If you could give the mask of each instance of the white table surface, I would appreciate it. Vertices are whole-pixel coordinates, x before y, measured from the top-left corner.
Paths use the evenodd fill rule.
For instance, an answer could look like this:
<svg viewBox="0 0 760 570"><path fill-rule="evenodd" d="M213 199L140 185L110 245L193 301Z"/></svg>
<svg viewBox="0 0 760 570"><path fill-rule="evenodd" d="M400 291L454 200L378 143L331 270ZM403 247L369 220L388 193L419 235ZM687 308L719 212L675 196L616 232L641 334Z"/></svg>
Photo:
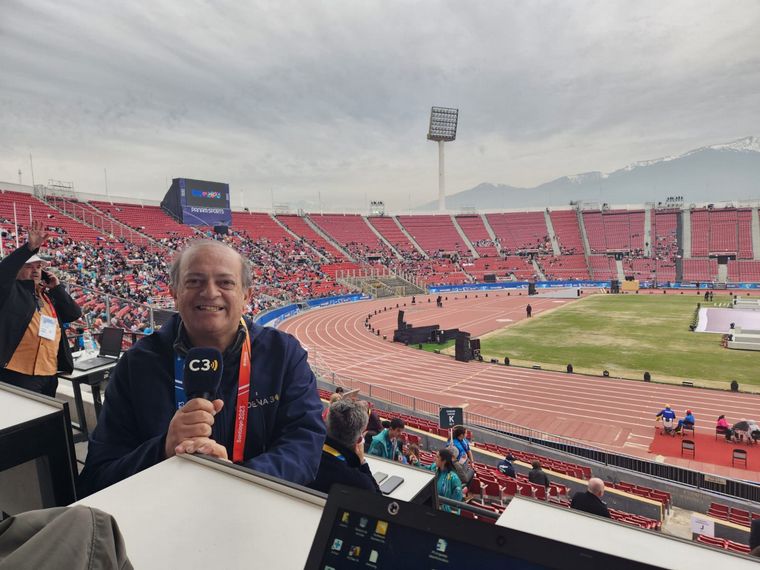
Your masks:
<svg viewBox="0 0 760 570"><path fill-rule="evenodd" d="M70 380L76 380L94 373L107 371L115 367L118 361L114 361L114 362L95 367L88 370L79 370L75 368L72 373L63 373L58 375L59 378Z"/></svg>
<svg viewBox="0 0 760 570"><path fill-rule="evenodd" d="M113 515L124 537L127 554L135 568L229 569L236 568L270 568L274 569L303 568L324 507L324 500L317 497L292 496L265 486L267 482L257 483L229 474L208 461L174 457L76 503L98 508Z"/></svg>
<svg viewBox="0 0 760 570"><path fill-rule="evenodd" d="M379 458L375 456L367 455L365 457L370 468L373 473L378 472L386 473L389 477L395 475L402 477L405 481L400 485L388 496L392 498L409 502L413 500L434 477L434 472Z"/></svg>
<svg viewBox="0 0 760 570"><path fill-rule="evenodd" d="M728 569L734 570L758 568L756 563L733 556L729 558L720 550L670 538L660 533L648 532L622 524L611 523L606 519L565 508L553 507L540 501L515 497L497 521L497 525L518 530L596 551L675 570L694 570L698 568Z"/></svg>
<svg viewBox="0 0 760 570"><path fill-rule="evenodd" d="M61 409L61 405L54 402L49 402L40 401L31 396L21 395L6 389L0 389L0 430L5 429L12 426L57 412Z"/></svg>

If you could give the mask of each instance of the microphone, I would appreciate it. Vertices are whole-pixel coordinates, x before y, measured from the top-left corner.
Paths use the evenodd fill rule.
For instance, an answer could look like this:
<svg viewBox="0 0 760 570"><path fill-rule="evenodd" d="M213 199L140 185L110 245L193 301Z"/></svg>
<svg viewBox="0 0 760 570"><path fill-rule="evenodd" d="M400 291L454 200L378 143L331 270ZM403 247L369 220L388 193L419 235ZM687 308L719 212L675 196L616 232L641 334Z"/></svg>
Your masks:
<svg viewBox="0 0 760 570"><path fill-rule="evenodd" d="M215 398L221 381L223 369L222 353L214 348L199 347L190 349L185 357L183 384L188 400L195 398L202 398L210 400Z"/></svg>

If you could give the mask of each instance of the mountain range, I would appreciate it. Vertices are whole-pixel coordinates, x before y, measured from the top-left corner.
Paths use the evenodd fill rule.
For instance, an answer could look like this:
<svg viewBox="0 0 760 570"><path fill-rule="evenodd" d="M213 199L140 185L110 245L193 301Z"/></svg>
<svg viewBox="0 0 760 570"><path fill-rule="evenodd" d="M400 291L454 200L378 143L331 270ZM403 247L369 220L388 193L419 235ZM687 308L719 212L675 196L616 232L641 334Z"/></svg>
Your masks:
<svg viewBox="0 0 760 570"><path fill-rule="evenodd" d="M732 142L698 148L680 155L636 162L610 173L596 171L562 177L532 188L516 187L502 184L482 183L473 188L447 196L447 209L456 211L471 207L481 210L500 210L516 208L561 206L577 201L617 204L635 204L647 202L664 202L668 196L683 196L685 203L736 201L760 198L760 137L749 136ZM437 202L430 202L416 208L417 212L437 210Z"/></svg>

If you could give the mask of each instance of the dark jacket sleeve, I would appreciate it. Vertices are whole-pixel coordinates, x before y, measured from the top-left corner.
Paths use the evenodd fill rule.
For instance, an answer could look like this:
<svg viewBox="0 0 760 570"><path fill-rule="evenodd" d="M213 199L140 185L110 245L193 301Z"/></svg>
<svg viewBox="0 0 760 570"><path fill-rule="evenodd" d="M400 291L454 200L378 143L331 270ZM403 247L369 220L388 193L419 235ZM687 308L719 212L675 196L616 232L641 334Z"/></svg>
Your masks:
<svg viewBox="0 0 760 570"><path fill-rule="evenodd" d="M135 406L144 404L133 401L131 396L129 359L126 355L119 362L111 376L104 403L95 430L91 433L85 466L80 476L79 485L80 496L86 496L124 479L158 463L165 458L164 449L165 445L166 429L163 430L163 435L150 437L147 441L139 431L140 423L135 413Z"/></svg>
<svg viewBox="0 0 760 570"><path fill-rule="evenodd" d="M23 267L25 262L34 254L34 251L30 250L28 244L24 244L16 249L0 261L0 299L4 299L8 296L10 289L14 284L19 271Z"/></svg>
<svg viewBox="0 0 760 570"><path fill-rule="evenodd" d="M59 285L51 289L47 293L52 301L61 322L68 323L76 320L81 317L81 309L73 298L69 295L64 286L59 284Z"/></svg>
<svg viewBox="0 0 760 570"><path fill-rule="evenodd" d="M307 484L314 480L318 471L326 430L325 425L321 418L322 405L317 390L316 379L307 362L307 354L294 338L290 338L285 355L286 372L281 392L276 421L267 451L245 462L246 467L299 484Z"/></svg>

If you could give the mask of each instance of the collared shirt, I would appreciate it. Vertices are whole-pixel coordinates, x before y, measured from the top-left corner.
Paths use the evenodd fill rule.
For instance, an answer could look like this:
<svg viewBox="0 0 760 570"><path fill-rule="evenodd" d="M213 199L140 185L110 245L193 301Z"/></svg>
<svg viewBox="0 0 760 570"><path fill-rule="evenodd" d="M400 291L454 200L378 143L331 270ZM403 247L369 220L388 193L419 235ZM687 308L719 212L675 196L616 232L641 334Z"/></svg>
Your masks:
<svg viewBox="0 0 760 570"><path fill-rule="evenodd" d="M35 310L23 336L6 367L8 369L23 374L34 376L51 376L56 374L58 369L58 352L61 335L61 330L53 308L47 299L37 297L39 310ZM40 324L42 315L48 316L55 319L55 338L51 340L39 336Z"/></svg>

